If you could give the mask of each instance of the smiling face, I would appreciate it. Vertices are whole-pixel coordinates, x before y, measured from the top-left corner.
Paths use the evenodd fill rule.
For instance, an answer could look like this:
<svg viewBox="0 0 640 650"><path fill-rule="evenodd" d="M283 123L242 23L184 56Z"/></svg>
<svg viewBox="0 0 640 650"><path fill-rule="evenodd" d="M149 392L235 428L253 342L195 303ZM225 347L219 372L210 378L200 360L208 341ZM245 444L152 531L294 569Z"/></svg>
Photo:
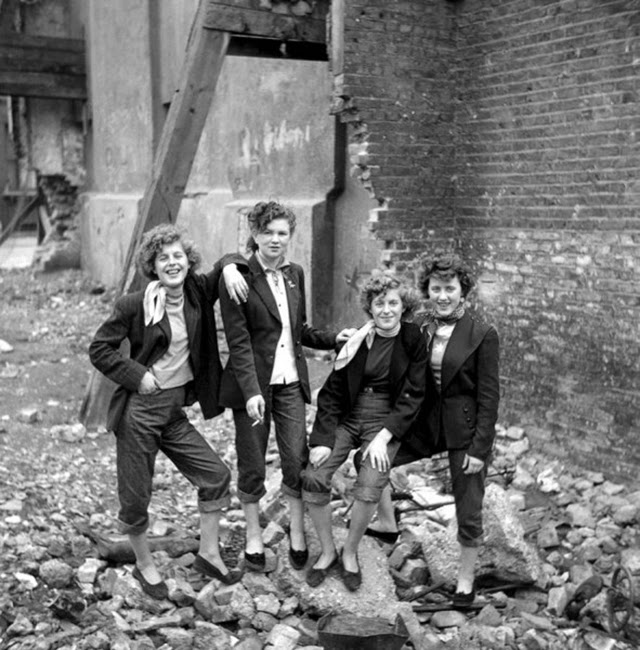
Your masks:
<svg viewBox="0 0 640 650"><path fill-rule="evenodd" d="M154 268L159 281L167 290L181 290L189 269L189 260L180 241L176 241L172 243L163 245L160 251L155 257Z"/></svg>
<svg viewBox="0 0 640 650"><path fill-rule="evenodd" d="M462 288L458 277L455 275L450 278L444 279L433 276L429 278L428 291L428 297L434 304L437 316L444 317L451 315L463 300L462 292Z"/></svg>
<svg viewBox="0 0 640 650"><path fill-rule="evenodd" d="M276 218L266 224L263 230L256 232L251 232L259 252L263 259L270 265L275 266L286 254L291 237L291 230L289 222L286 218Z"/></svg>
<svg viewBox="0 0 640 650"><path fill-rule="evenodd" d="M393 330L400 322L403 311L403 303L399 292L395 289L389 289L384 293L377 296L371 302L370 312L375 324L379 329L386 330Z"/></svg>

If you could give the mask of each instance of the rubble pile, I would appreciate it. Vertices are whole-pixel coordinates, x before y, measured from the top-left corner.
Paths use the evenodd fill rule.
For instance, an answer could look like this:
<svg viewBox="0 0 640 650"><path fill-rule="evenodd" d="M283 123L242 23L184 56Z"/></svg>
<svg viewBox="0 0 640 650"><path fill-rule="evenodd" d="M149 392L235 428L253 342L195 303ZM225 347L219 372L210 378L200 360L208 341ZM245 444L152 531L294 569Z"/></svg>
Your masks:
<svg viewBox="0 0 640 650"><path fill-rule="evenodd" d="M538 458L529 451L524 430L515 427L499 430L496 459L491 467L486 499L486 544L481 554L477 573L478 603L469 611L456 611L447 605L456 575L455 513L447 489L446 460L440 457L394 470L393 485L402 533L394 545L364 537L360 553L364 584L356 594L346 591L336 569L318 589L307 587L303 571L295 571L289 563L285 508L279 497L280 474L275 449L271 450L271 472L263 509L267 564L265 574L246 572L240 583L229 586L204 578L191 568L197 548L195 515L184 527L184 512L172 511L165 497L175 490L190 502L194 498L168 462L160 461L155 489L163 504L157 507L151 532L157 543L155 554L170 591L166 601L149 599L132 576L132 558L117 554L124 544L115 531L113 513L97 512L87 517L69 511L66 517L26 516L24 498L2 494L0 528L5 588L0 596L0 622L5 648L49 650L55 648L101 649L182 648L292 649L319 648L318 620L335 612L392 620L400 613L414 648L520 648L545 650L634 648L633 639L611 630L607 602L613 572L621 565L640 583L640 492L632 492L591 472L573 477L562 465ZM353 468L349 463L336 478L333 500L335 533L338 547L345 541ZM243 556L243 517L237 501L224 520L224 557L231 567ZM226 460L234 465L229 419L203 424L196 409L190 416L218 449L227 444ZM52 426L47 433L58 445L84 445L90 438L78 425ZM309 524L308 541L312 558L320 550ZM633 612L640 619L638 601Z"/></svg>
<svg viewBox="0 0 640 650"><path fill-rule="evenodd" d="M85 385L89 370L85 346L112 301L76 287L78 276L72 274L47 289L28 278L6 276L0 289L6 298L3 318L17 325L0 330L0 387L14 398L1 400L0 422L0 648L16 650L114 650L317 649L322 647L321 624L329 615L350 614L356 619L394 621L399 614L409 636L406 649L625 650L640 647L640 491L635 487L616 484L595 472L578 472L533 452L523 427L499 427L485 500L486 542L478 562L475 605L467 611L455 611L450 605L457 560L455 517L445 456L394 469L392 480L401 533L394 545L365 537L359 550L364 583L356 594L346 591L336 569L317 590L307 587L303 571L293 570L288 559L287 513L279 494L280 478L277 450L270 448L268 492L262 504L268 570L263 574L246 572L238 584L227 586L199 575L192 567L199 543L196 492L165 458L157 461L150 533L157 562L169 588L169 598L160 602L145 595L132 575L132 553L116 529L115 452L111 433L87 430L75 420L81 396L71 387ZM236 467L231 414L206 422L195 407L188 416L232 468ZM335 477L333 489L334 530L338 548L344 543L352 500L353 466L348 463ZM240 503L235 499L222 524L223 556L229 567L242 563L244 525ZM307 525L311 562L319 551L310 520Z"/></svg>

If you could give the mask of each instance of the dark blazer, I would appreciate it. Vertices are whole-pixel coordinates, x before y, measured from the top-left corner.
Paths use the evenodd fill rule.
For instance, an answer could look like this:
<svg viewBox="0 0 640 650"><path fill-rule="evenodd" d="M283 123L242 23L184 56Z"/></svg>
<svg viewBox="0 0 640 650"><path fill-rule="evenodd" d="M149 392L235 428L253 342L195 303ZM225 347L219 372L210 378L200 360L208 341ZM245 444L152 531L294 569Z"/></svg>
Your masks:
<svg viewBox="0 0 640 650"><path fill-rule="evenodd" d="M155 325L145 326L143 304L144 290L119 297L109 318L99 327L89 348L89 354L92 364L107 377L118 384L110 403L107 418L107 429L115 431L130 394L137 391L141 380L146 372L168 349L171 338L170 326L167 314ZM224 262L234 262L239 265L247 263L240 255L230 255L217 262L209 274L188 273L184 286L184 312L190 348L190 358L194 379L187 388L187 405L199 400L205 418L211 418L222 412L218 399L221 365L218 351L217 334L213 305L218 297L218 287ZM128 358L119 348L125 339L129 341L130 349Z"/></svg>
<svg viewBox="0 0 640 650"><path fill-rule="evenodd" d="M426 365L427 353L425 340L418 326L411 323L403 322L392 351L389 382L391 393L392 409L383 424L395 437L401 439L406 435L417 416L425 396ZM321 446L333 447L335 439L335 431L338 425L347 418L354 406L361 390L368 351L367 346L363 343L348 365L337 371L332 371L318 395L318 409L309 443L312 446Z"/></svg>
<svg viewBox="0 0 640 650"><path fill-rule="evenodd" d="M259 394L266 395L273 370L276 348L282 329L282 325L277 305L263 268L253 254L248 261L248 272L245 278L249 286L248 300L240 306L234 303L228 295L224 282L220 282L220 305L230 355L221 379L220 404L235 409L244 409L248 399ZM307 366L303 346L319 349L333 349L336 342L336 334L316 329L307 323L305 298L304 273L299 265L291 263L283 272L289 312L297 371L305 401L309 404L311 396Z"/></svg>
<svg viewBox="0 0 640 650"><path fill-rule="evenodd" d="M442 365L441 389L437 386L429 363L427 373L427 389L425 403L411 437L407 442L413 450L424 456L450 449L465 449L469 455L485 461L490 455L494 441L499 402L499 339L495 328L479 321L467 311L456 325L446 348Z"/></svg>

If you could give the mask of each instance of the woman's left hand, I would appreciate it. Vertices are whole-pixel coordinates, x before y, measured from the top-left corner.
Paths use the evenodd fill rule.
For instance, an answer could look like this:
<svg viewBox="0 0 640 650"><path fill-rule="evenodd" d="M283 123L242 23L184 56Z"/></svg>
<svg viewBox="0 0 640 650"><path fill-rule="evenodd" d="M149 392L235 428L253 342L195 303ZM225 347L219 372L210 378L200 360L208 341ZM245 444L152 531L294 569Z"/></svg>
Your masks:
<svg viewBox="0 0 640 650"><path fill-rule="evenodd" d="M337 334L336 339L336 343L343 343L347 341L357 330L357 328L344 328Z"/></svg>
<svg viewBox="0 0 640 650"><path fill-rule="evenodd" d="M232 300L239 305L247 300L249 288L242 274L237 269L236 264L232 263L224 266L222 273L228 293Z"/></svg>
<svg viewBox="0 0 640 650"><path fill-rule="evenodd" d="M372 465L376 469L381 472L387 472L390 468L390 463L387 451L388 442L392 439L393 435L388 429L384 428L378 432L365 451L362 458L363 462L369 457Z"/></svg>
<svg viewBox="0 0 640 650"><path fill-rule="evenodd" d="M474 474L479 472L483 469L484 465L484 461L469 455L465 454L463 461L462 467L464 474Z"/></svg>

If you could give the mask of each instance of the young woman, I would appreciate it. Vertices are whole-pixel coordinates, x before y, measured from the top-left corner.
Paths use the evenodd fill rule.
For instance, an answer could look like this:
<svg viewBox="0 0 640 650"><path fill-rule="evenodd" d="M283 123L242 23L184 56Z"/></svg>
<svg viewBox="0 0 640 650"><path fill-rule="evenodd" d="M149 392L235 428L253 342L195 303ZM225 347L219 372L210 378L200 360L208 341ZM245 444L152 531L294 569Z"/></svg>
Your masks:
<svg viewBox="0 0 640 650"><path fill-rule="evenodd" d="M460 556L454 606L462 609L471 605L475 597L474 586L475 566L483 536L482 507L487 466L494 441L499 402L499 342L496 330L470 314L466 309L466 299L474 283L466 266L458 255L437 252L434 256L423 259L419 286L429 302L429 309L420 324L429 348L429 357L425 405L420 416L420 426L415 429L415 434L407 438L393 465L400 465L447 449L457 516ZM397 527L390 495L388 489L381 499L376 527L369 530L376 537L382 533L393 534Z"/></svg>
<svg viewBox="0 0 640 650"><path fill-rule="evenodd" d="M271 201L257 203L247 216L252 239L248 245L251 251L246 278L249 289L247 301L239 305L231 299L224 284L220 283L220 303L230 355L222 377L220 401L222 405L233 409L238 467L238 493L246 519L245 567L260 572L265 569L265 557L259 517L259 501L265 493L265 459L272 418L281 460L283 479L282 490L288 500L290 520L289 533L291 565L297 569L303 568L308 558L304 529L304 513L301 498L300 473L308 457L305 421L305 403L310 403L310 388L303 346L320 349L329 349L348 337L349 330L337 334L318 330L308 324L306 316L304 275L301 266L287 260L286 253L297 222L294 213L279 203Z"/></svg>
<svg viewBox="0 0 640 650"><path fill-rule="evenodd" d="M94 366L118 385L108 410L108 428L116 433L118 493L120 504L119 519L122 531L128 535L136 557L133 574L145 592L155 598L166 598L167 589L154 562L146 534L149 523L148 508L151 497L155 458L161 450L197 489L201 528L200 550L193 567L200 572L230 585L240 579L240 571L229 571L221 558L218 543L218 527L221 510L229 504L230 472L218 455L190 423L183 410L184 405L199 401L205 418L214 417L222 411L217 399L221 368L212 306L217 299L222 266L219 261L208 275L194 274L202 259L193 244L174 225L160 225L145 234L137 254L138 267L150 281L145 290L122 296L116 301L112 314L99 328L90 346L89 355ZM236 277L230 283L232 293L238 299L246 293L243 279L233 266ZM126 338L131 346L128 357L120 351L120 345ZM241 256L228 256L228 261L241 265L245 263Z"/></svg>
<svg viewBox="0 0 640 650"><path fill-rule="evenodd" d="M338 355L335 367L318 395L318 409L310 440L310 460L302 476L303 497L316 528L321 546L321 554L307 574L307 584L316 587L324 580L329 570L339 560L332 533L330 497L332 477L354 448L363 451L354 491L355 500L348 535L341 554L342 579L348 590L355 591L361 586L362 578L357 556L358 547L388 480L390 467L402 439L409 431L417 416L424 399L426 364L426 345L418 326L404 321L412 312L417 300L409 288L393 276L382 272L374 272L361 293L362 306L371 319L349 339Z"/></svg>

